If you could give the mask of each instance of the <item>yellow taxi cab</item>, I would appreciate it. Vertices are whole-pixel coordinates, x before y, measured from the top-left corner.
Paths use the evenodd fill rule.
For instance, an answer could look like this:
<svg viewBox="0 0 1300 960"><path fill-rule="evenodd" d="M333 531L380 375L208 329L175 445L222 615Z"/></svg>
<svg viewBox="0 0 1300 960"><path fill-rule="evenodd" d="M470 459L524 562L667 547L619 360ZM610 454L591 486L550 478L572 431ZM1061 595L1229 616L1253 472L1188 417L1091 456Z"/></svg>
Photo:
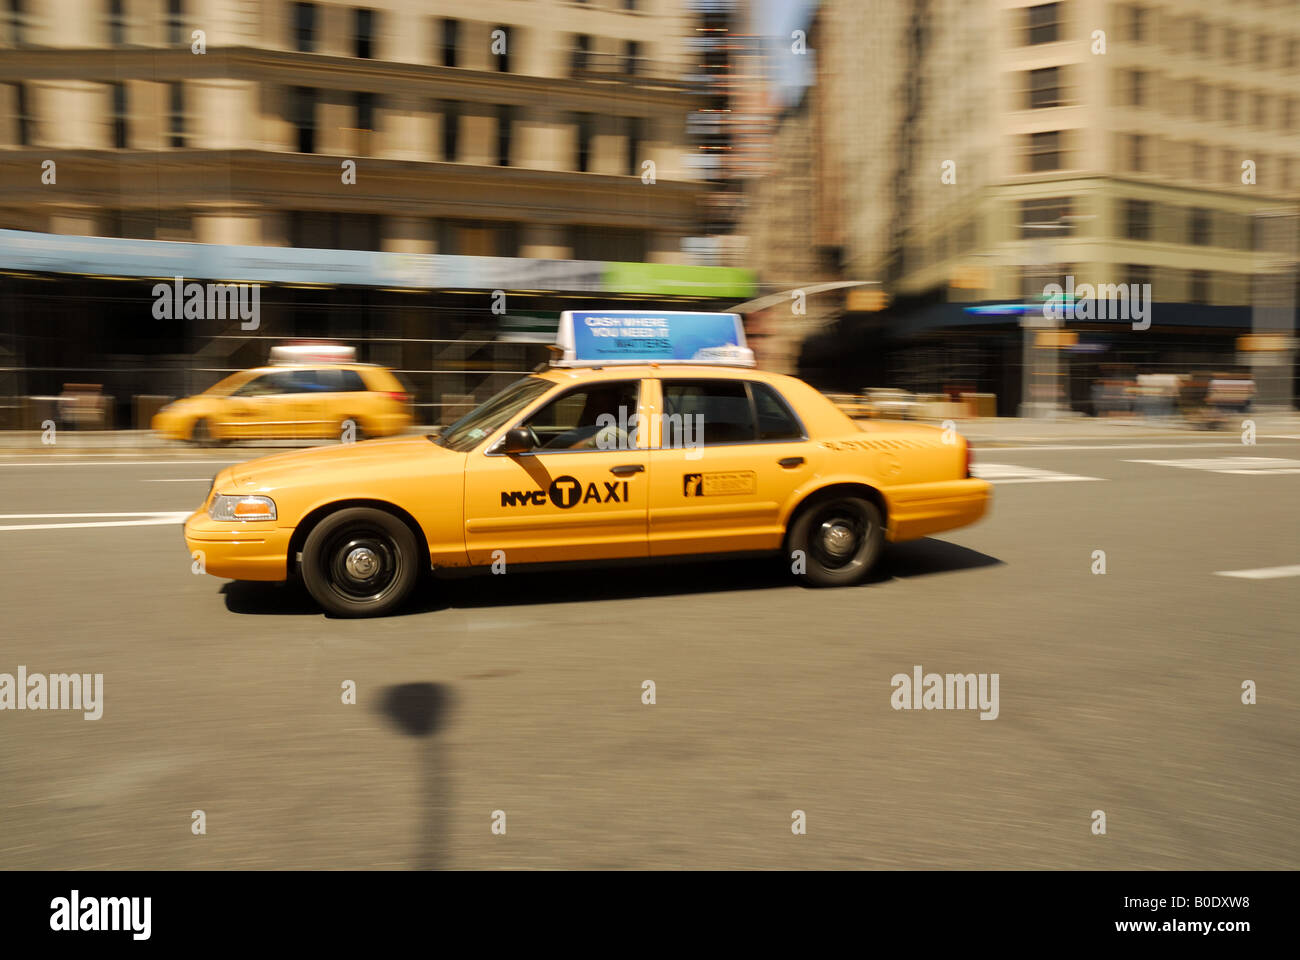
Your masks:
<svg viewBox="0 0 1300 960"><path fill-rule="evenodd" d="M738 315L568 311L561 316L557 361L516 381L438 434L323 447L266 457L224 469L215 478L203 505L185 523L185 541L209 574L233 579L278 581L297 576L324 610L339 617L389 613L408 597L423 573L504 563L512 573L518 565L763 552L784 554L794 573L813 586L850 585L864 580L887 541L903 541L970 524L986 513L992 487L970 474L970 451L964 437L932 426L881 422L856 424L814 388L795 378L754 369Z"/></svg>
<svg viewBox="0 0 1300 960"><path fill-rule="evenodd" d="M354 362L354 348L329 345L273 346L270 365L234 373L200 394L177 401L159 410L151 420L152 429L169 438L192 441L201 445L234 440L285 438L347 438L384 437L404 432L412 422L409 393L392 372L380 366Z"/></svg>

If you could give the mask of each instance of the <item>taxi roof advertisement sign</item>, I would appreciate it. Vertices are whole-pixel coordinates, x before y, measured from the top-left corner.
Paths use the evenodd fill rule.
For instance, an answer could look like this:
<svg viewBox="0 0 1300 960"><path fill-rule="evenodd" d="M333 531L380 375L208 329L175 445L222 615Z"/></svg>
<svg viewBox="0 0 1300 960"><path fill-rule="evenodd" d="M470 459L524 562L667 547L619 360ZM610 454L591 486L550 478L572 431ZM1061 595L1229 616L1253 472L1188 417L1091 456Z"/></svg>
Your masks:
<svg viewBox="0 0 1300 960"><path fill-rule="evenodd" d="M562 350L563 358L554 362L558 366L589 366L659 362L754 366L753 353L747 348L740 315L732 313L704 313L665 311L614 311L565 311L561 316L557 333L557 347Z"/></svg>

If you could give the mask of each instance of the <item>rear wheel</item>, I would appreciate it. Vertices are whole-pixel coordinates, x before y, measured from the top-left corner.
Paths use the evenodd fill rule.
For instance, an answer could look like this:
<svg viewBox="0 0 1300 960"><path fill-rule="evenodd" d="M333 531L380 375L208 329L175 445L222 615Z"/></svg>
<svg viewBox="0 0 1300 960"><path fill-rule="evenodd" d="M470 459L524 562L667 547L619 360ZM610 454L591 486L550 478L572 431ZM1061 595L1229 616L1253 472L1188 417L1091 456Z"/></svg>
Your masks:
<svg viewBox="0 0 1300 960"><path fill-rule="evenodd" d="M339 423L338 434L340 442L359 442L367 438L359 417L346 417Z"/></svg>
<svg viewBox="0 0 1300 960"><path fill-rule="evenodd" d="M304 544L301 572L304 585L325 611L338 617L364 617L384 615L396 609L409 595L418 578L420 569L416 537L409 527L398 518L381 510L357 507L341 510L326 517L309 534Z"/></svg>
<svg viewBox="0 0 1300 960"><path fill-rule="evenodd" d="M824 498L801 511L790 530L789 549L804 551L804 569L802 580L816 586L845 586L863 582L879 557L883 546L884 526L880 510L873 502L862 498L847 495Z"/></svg>
<svg viewBox="0 0 1300 960"><path fill-rule="evenodd" d="M213 446L215 441L213 439L208 421L204 418L199 418L193 424L190 437L191 441L197 445L203 447Z"/></svg>

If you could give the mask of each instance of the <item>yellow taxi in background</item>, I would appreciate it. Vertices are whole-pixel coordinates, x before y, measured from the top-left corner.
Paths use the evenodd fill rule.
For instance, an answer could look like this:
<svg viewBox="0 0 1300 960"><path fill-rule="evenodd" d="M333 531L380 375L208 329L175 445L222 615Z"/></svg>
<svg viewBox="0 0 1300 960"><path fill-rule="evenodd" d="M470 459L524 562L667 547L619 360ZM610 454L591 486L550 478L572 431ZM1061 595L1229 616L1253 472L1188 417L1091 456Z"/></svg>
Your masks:
<svg viewBox="0 0 1300 960"><path fill-rule="evenodd" d="M272 365L246 370L227 377L200 394L176 401L158 411L151 421L152 429L167 437L207 445L215 442L273 438L348 439L389 436L404 432L413 421L409 394L395 375L384 367L352 361L352 348L308 347L272 347Z"/></svg>
<svg viewBox="0 0 1300 960"><path fill-rule="evenodd" d="M907 540L973 523L988 509L991 485L970 475L970 451L964 438L936 427L898 423L854 423L822 394L796 378L754 370L737 315L608 311L563 313L558 342L563 359L512 384L437 435L368 441L271 456L221 470L200 508L185 523L185 542L211 575L236 579L279 581L297 575L326 612L343 617L388 613L408 597L425 571L538 563L766 552L783 554L794 573L817 586L858 584L867 576L886 542Z"/></svg>

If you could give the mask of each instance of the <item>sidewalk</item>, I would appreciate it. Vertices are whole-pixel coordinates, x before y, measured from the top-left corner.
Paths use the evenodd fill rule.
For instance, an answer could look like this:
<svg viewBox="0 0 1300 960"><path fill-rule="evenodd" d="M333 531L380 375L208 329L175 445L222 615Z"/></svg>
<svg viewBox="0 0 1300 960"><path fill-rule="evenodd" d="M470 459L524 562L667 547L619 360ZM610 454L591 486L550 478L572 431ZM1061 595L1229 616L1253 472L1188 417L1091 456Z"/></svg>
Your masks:
<svg viewBox="0 0 1300 960"><path fill-rule="evenodd" d="M978 444L1068 443L1180 438L1186 440L1239 439L1244 420L1254 420L1257 438L1277 437L1300 438L1300 412L1233 415L1220 430L1201 430L1180 420L1163 421L1082 417L1057 420L1035 420L1016 418L982 418L953 420L959 434ZM59 430L54 444L43 444L40 431L0 431L0 457L31 456L69 456L122 457L147 455L167 459L245 459L285 450L326 444L334 441L265 440L203 449L180 441L162 439L150 431L136 430L108 431ZM411 435L427 434L432 428L412 428ZM940 420L909 421L941 427Z"/></svg>

